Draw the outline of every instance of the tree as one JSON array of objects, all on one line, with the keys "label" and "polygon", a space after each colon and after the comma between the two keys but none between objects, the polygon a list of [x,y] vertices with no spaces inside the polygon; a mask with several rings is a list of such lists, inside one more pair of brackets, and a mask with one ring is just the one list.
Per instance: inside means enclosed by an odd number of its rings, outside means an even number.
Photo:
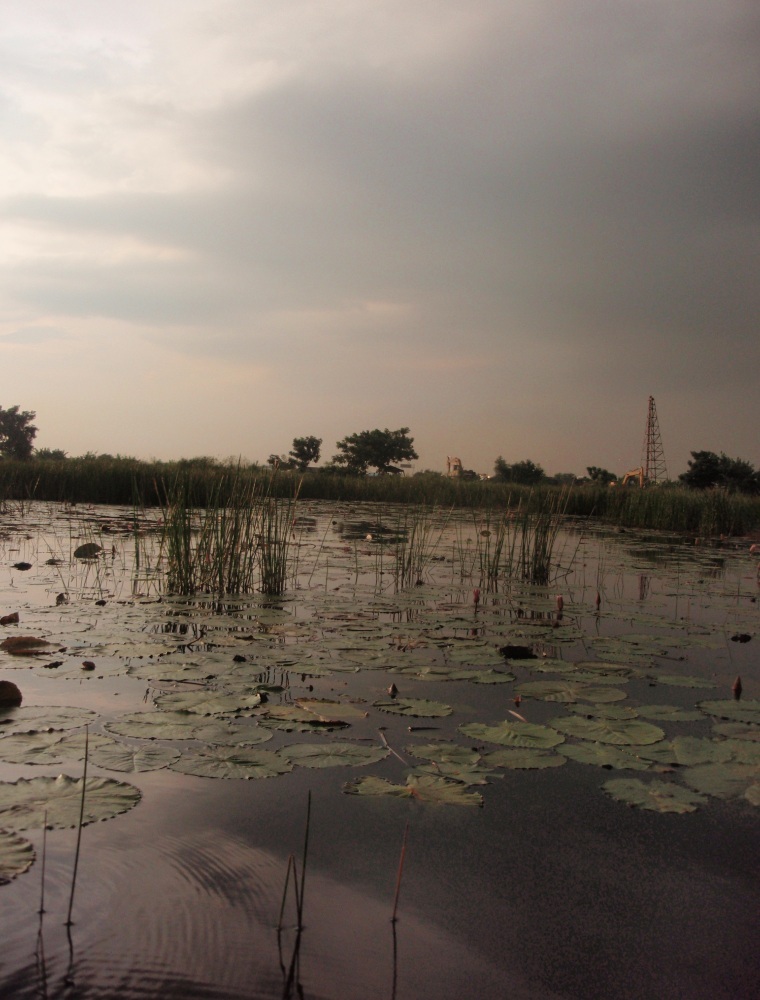
[{"label": "tree", "polygon": [[60,461],[67,459],[67,454],[64,450],[56,449],[43,448],[41,449],[36,449],[34,455],[35,459],[40,460]]},{"label": "tree", "polygon": [[603,468],[594,466],[587,467],[587,473],[590,480],[608,485],[618,479],[617,475]]},{"label": "tree", "polygon": [[8,458],[25,460],[31,457],[33,449],[33,440],[37,433],[37,427],[30,422],[36,417],[36,413],[31,411],[20,411],[18,405],[6,409],[0,408],[0,452]]},{"label": "tree", "polygon": [[500,455],[495,462],[494,473],[494,479],[526,485],[533,485],[541,481],[545,476],[543,468],[528,459],[510,465]]},{"label": "tree", "polygon": [[754,494],[760,493],[760,475],[749,462],[739,459],[731,459],[723,453],[719,455],[709,451],[692,451],[687,472],[680,475],[680,480],[690,487],[699,488],[722,487],[731,492]]},{"label": "tree", "polygon": [[292,465],[300,471],[305,471],[311,462],[319,462],[322,440],[313,436],[298,438],[294,438],[292,448],[289,454]]},{"label": "tree", "polygon": [[394,431],[377,429],[364,431],[349,436],[336,443],[338,453],[333,458],[334,464],[354,473],[365,474],[368,468],[373,467],[381,474],[394,471],[392,463],[417,459],[418,455],[413,447],[413,438],[409,437],[409,427],[404,427]]}]

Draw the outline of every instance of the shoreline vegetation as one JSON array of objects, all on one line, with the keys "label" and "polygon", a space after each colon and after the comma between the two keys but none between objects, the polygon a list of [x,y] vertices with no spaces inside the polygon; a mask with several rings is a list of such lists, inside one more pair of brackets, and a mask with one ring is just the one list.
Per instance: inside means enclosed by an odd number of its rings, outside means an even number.
[{"label": "shoreline vegetation", "polygon": [[189,502],[198,507],[218,506],[236,495],[246,480],[272,498],[364,502],[424,505],[428,507],[536,511],[545,510],[548,498],[560,502],[565,517],[589,517],[621,527],[669,530],[707,539],[747,536],[760,529],[760,497],[731,493],[719,488],[697,489],[676,483],[647,487],[613,487],[588,481],[569,486],[538,483],[530,486],[491,480],[471,481],[433,473],[373,476],[338,473],[317,468],[304,473],[253,465],[222,464],[210,461],[145,462],[131,458],[99,456],[65,460],[23,461],[8,459],[0,460],[0,503],[38,500],[71,503],[121,504],[158,508],[180,484]]}]

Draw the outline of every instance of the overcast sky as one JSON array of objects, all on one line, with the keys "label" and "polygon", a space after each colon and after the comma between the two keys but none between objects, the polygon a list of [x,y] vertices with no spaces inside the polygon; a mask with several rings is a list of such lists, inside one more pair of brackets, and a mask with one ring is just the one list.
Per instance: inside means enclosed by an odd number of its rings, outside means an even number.
[{"label": "overcast sky", "polygon": [[640,463],[649,394],[654,395],[669,473],[683,472],[691,450],[722,451],[760,465],[760,259],[760,4],[753,0],[88,0],[0,0],[0,252],[0,405],[37,411],[38,447],[165,458],[207,455],[265,460],[271,452],[287,452],[294,436],[317,435],[329,460],[340,437],[365,429],[410,427],[423,468],[445,468],[447,454],[485,473],[500,454],[510,463],[528,458],[555,474],[601,464],[619,474]]}]

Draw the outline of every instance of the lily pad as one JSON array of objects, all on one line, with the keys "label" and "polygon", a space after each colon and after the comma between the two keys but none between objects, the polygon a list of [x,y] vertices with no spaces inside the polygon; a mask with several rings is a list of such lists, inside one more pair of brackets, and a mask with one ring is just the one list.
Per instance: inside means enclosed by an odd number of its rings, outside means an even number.
[{"label": "lily pad", "polygon": [[172,747],[159,745],[138,746],[125,744],[110,739],[107,745],[101,745],[95,748],[90,757],[92,764],[105,769],[131,773],[155,770],[167,767],[180,758],[180,751]]},{"label": "lily pad", "polygon": [[559,753],[536,749],[517,749],[505,748],[483,754],[482,762],[490,766],[514,769],[541,769],[557,767],[566,763],[567,758]]},{"label": "lily pad", "polygon": [[727,761],[733,757],[733,751],[728,741],[720,741],[688,736],[678,736],[671,741],[644,748],[640,751],[642,757],[659,762],[686,766]]},{"label": "lily pad", "polygon": [[729,721],[747,723],[760,724],[760,700],[744,700],[740,701],[726,699],[722,700],[703,701],[698,703],[698,708],[705,713]]},{"label": "lily pad", "polygon": [[97,719],[96,713],[87,709],[75,707],[22,707],[0,713],[0,733],[5,734],[48,732],[77,728]]},{"label": "lily pad", "polygon": [[183,773],[212,778],[233,779],[254,779],[274,777],[291,771],[293,765],[284,757],[271,751],[254,748],[218,746],[183,750],[181,758],[171,765],[171,769]]},{"label": "lily pad", "polygon": [[680,706],[663,704],[639,706],[638,711],[639,715],[647,719],[658,721],[664,721],[689,722],[698,721],[703,718],[703,714],[698,711],[686,709]]},{"label": "lily pad", "polygon": [[750,787],[760,783],[760,765],[729,761],[723,763],[707,764],[689,768],[683,772],[682,778],[689,786],[697,791],[725,799],[744,796]]},{"label": "lily pad", "polygon": [[[47,812],[47,828],[60,829],[78,826],[82,799],[82,778],[76,779],[64,774],[57,777],[41,777],[0,783],[0,826],[17,831],[42,827]],[[108,778],[88,777],[86,781],[83,824],[109,819],[132,808],[141,798],[140,790],[131,785]]]},{"label": "lily pad", "polygon": [[624,751],[613,745],[583,742],[575,744],[566,744],[563,748],[563,752],[567,757],[580,763],[611,769],[649,770],[652,766],[652,762],[642,760],[633,753]]},{"label": "lily pad", "polygon": [[364,746],[359,744],[334,742],[315,744],[304,743],[292,744],[281,748],[276,752],[294,765],[313,768],[323,768],[337,766],[358,766],[374,763],[388,756],[390,751],[384,746]]},{"label": "lily pad", "polygon": [[337,702],[324,699],[314,699],[298,698],[294,704],[315,716],[321,722],[340,721],[346,722],[350,720],[366,718],[369,713],[359,705],[346,702]]},{"label": "lily pad", "polygon": [[558,731],[584,740],[621,745],[648,745],[663,739],[665,735],[663,731],[654,725],[637,720],[590,719],[568,716],[551,720],[550,725]]},{"label": "lily pad", "polygon": [[35,860],[35,852],[33,846],[30,842],[14,833],[0,830],[0,885],[6,884],[16,877],[29,869]]},{"label": "lily pad", "polygon": [[533,723],[517,721],[513,722],[505,721],[495,726],[490,726],[480,723],[466,724],[458,728],[460,732],[477,740],[509,746],[525,748],[547,749],[565,742],[565,737],[555,730],[546,726]]},{"label": "lily pad", "polygon": [[621,778],[608,780],[602,787],[612,798],[626,803],[631,806],[662,813],[686,813],[695,811],[698,806],[707,803],[706,797],[686,789],[679,785],[657,779],[647,782],[636,779]]},{"label": "lily pad", "polygon": [[369,775],[345,784],[343,789],[347,794],[364,795],[387,795],[406,798],[413,798],[425,803],[462,805],[467,806],[482,806],[483,801],[481,793],[470,791],[463,784],[434,776],[428,775],[409,775],[406,785],[398,785],[381,778]]},{"label": "lily pad", "polygon": [[599,686],[595,687],[590,687],[583,684],[563,681],[550,681],[530,681],[517,685],[515,690],[518,694],[551,702],[571,702],[586,701],[598,703],[614,702],[626,699],[626,693],[617,689]]},{"label": "lily pad", "polygon": [[184,691],[156,696],[155,701],[160,709],[174,712],[181,711],[203,716],[242,714],[251,714],[260,707],[262,699],[260,693],[244,695],[234,695],[204,691]]},{"label": "lily pad", "polygon": [[453,710],[450,706],[443,703],[424,699],[396,699],[398,700],[378,701],[372,704],[383,712],[408,716],[427,718],[444,717],[452,714]]}]

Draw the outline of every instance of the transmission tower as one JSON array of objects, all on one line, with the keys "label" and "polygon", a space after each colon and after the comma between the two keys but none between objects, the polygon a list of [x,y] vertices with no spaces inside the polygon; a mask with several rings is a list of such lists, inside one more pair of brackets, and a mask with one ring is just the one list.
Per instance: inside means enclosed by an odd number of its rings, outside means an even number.
[{"label": "transmission tower", "polygon": [[649,396],[647,421],[645,435],[642,450],[642,466],[644,473],[645,482],[657,483],[663,482],[668,479],[666,464],[657,415],[654,396]]}]

